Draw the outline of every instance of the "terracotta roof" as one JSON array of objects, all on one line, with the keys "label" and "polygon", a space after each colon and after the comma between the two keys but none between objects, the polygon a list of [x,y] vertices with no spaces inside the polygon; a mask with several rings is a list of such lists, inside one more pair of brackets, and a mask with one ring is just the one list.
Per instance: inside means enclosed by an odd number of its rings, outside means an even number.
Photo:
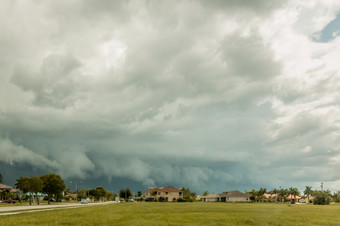
[{"label": "terracotta roof", "polygon": [[267,198],[277,198],[278,196],[278,194],[268,194],[266,193],[264,194],[265,198],[269,199]]},{"label": "terracotta roof", "polygon": [[301,199],[301,197],[297,195],[295,197],[294,195],[292,196],[291,194],[286,197],[290,199],[295,199],[296,198],[297,199]]},{"label": "terracotta roof", "polygon": [[147,191],[145,192],[148,193],[154,191],[154,190],[159,191],[175,192],[180,192],[183,190],[175,188],[171,186],[166,186],[168,187],[160,187],[162,188],[154,187],[149,187]]}]

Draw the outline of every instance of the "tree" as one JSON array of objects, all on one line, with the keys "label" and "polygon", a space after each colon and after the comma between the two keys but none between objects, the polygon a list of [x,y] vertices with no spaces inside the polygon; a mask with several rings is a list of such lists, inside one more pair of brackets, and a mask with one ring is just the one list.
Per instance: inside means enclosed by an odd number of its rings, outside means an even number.
[{"label": "tree", "polygon": [[39,202],[38,193],[42,191],[43,187],[43,181],[39,178],[35,176],[33,176],[29,178],[30,188],[32,193],[35,194],[38,206],[40,204]]},{"label": "tree", "polygon": [[300,192],[299,191],[297,188],[290,187],[289,189],[289,193],[291,196],[291,200],[294,195],[294,201],[296,201],[296,196],[299,195]]},{"label": "tree", "polygon": [[254,189],[250,190],[252,191],[246,192],[249,193],[251,195],[250,198],[250,200],[254,201],[258,201],[258,192]]},{"label": "tree", "polygon": [[0,174],[0,183],[3,183],[3,177],[1,173]]},{"label": "tree", "polygon": [[181,189],[183,193],[183,198],[185,201],[189,201],[192,202],[196,200],[196,195],[197,197],[196,193],[192,192],[191,192],[189,188],[182,187],[182,189]]},{"label": "tree", "polygon": [[43,182],[43,192],[45,192],[48,196],[48,204],[50,204],[50,200],[51,200],[53,196],[58,196],[58,198],[60,194],[66,187],[64,183],[64,182],[60,176],[61,175],[53,174],[47,174],[45,175],[41,175],[40,178]]},{"label": "tree", "polygon": [[120,198],[124,198],[126,202],[127,200],[127,199],[133,196],[133,194],[129,188],[125,188],[127,189],[121,189],[119,192],[119,196]]},{"label": "tree", "polygon": [[313,195],[315,196],[313,202],[314,205],[326,205],[330,204],[331,198],[328,192],[326,191],[314,191]]},{"label": "tree", "polygon": [[84,188],[83,188],[79,190],[77,196],[78,200],[76,201],[83,199],[85,199],[87,196],[87,190]]},{"label": "tree", "polygon": [[[29,179],[28,177],[19,177],[21,178],[17,179],[16,188],[17,188],[23,191],[23,193],[26,193],[31,192],[30,184]],[[29,201],[29,205],[31,205],[32,201],[32,196],[30,195]]]},{"label": "tree", "polygon": [[311,186],[305,186],[304,195],[305,195],[307,196],[308,204],[310,201],[309,197],[311,196],[313,191]]},{"label": "tree", "polygon": [[138,191],[137,196],[140,197],[142,196],[142,191]]},{"label": "tree", "polygon": [[157,190],[153,190],[151,193],[152,196],[154,196],[154,201],[156,201]]},{"label": "tree", "polygon": [[203,194],[202,195],[202,196],[206,196],[209,195],[209,191],[207,190],[205,190]]},{"label": "tree", "polygon": [[258,196],[263,203],[264,195],[266,192],[266,188],[260,188],[258,192]]}]

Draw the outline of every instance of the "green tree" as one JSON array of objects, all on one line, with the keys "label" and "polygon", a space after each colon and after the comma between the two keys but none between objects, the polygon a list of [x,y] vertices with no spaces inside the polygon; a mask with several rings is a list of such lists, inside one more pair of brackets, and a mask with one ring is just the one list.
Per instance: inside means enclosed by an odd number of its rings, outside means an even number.
[{"label": "green tree", "polygon": [[197,194],[193,192],[191,192],[189,188],[182,187],[183,197],[184,200],[187,201],[192,202],[196,200],[196,198]]},{"label": "green tree", "polygon": [[313,202],[314,205],[326,205],[330,204],[331,198],[328,192],[326,191],[314,191],[313,195],[315,196]]},{"label": "green tree", "polygon": [[143,191],[138,191],[137,196],[140,197],[143,195],[142,192]]},{"label": "green tree", "polygon": [[253,190],[246,192],[249,193],[251,195],[250,198],[250,200],[254,201],[258,201],[258,193],[255,189],[251,189]]},{"label": "green tree", "polygon": [[1,173],[0,174],[0,183],[3,183],[3,177]]},{"label": "green tree", "polygon": [[209,191],[207,190],[205,190],[203,194],[202,195],[202,196],[206,196],[209,195]]},{"label": "green tree", "polygon": [[35,194],[37,203],[38,205],[40,204],[38,196],[38,193],[42,191],[43,187],[43,181],[39,178],[35,176],[33,176],[29,178],[30,188],[32,193]]},{"label": "green tree", "polygon": [[157,199],[156,197],[157,195],[157,190],[153,190],[151,193],[152,196],[154,196],[154,201],[158,200]]},{"label": "green tree", "polygon": [[30,200],[29,198],[30,205],[31,205],[34,194],[37,201],[38,206],[40,203],[39,204],[38,192],[41,192],[43,187],[43,181],[37,177],[36,176],[32,176],[30,177],[20,177],[17,181],[16,187],[23,191],[25,193],[30,193]]},{"label": "green tree", "polygon": [[60,176],[61,175],[53,174],[47,174],[45,175],[41,175],[40,178],[43,182],[43,192],[45,192],[48,196],[48,204],[50,204],[50,200],[51,200],[53,196],[55,196],[59,197],[60,194],[66,187],[64,183],[64,182]]},{"label": "green tree", "polygon": [[125,201],[131,197],[133,197],[133,195],[132,191],[128,188],[124,189],[121,189],[119,192],[119,197],[125,199]]},{"label": "green tree", "polygon": [[106,198],[106,190],[102,187],[100,186],[96,188],[96,196],[97,194],[96,198],[98,201],[103,200],[101,199]]},{"label": "green tree", "polygon": [[[22,192],[26,194],[26,193],[31,192],[31,189],[29,179],[28,177],[19,177],[21,178],[17,179],[16,188],[20,189]],[[33,204],[32,203],[32,192],[29,197],[29,205]]]},{"label": "green tree", "polygon": [[77,196],[78,200],[85,199],[87,196],[87,190],[85,188],[81,188],[78,192]]},{"label": "green tree", "polygon": [[264,199],[264,195],[266,192],[266,188],[260,188],[258,191],[258,196],[261,201],[262,203]]},{"label": "green tree", "polygon": [[310,202],[310,196],[311,196],[313,191],[311,186],[305,186],[304,195],[308,196],[307,197],[308,203]]}]

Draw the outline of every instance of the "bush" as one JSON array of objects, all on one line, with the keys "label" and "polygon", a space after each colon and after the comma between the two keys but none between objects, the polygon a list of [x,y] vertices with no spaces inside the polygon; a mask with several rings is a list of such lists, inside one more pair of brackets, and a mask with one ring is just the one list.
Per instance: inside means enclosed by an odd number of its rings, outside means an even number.
[{"label": "bush", "polygon": [[178,202],[185,202],[186,200],[182,198],[178,198],[177,201]]},{"label": "bush", "polygon": [[165,202],[166,200],[164,197],[160,196],[158,200],[160,202]]},{"label": "bush", "polygon": [[145,197],[145,202],[151,202],[155,201],[153,197],[147,197],[146,199]]},{"label": "bush", "polygon": [[330,204],[331,198],[327,192],[323,191],[317,191],[315,195],[315,197],[313,201],[313,204],[316,205],[326,205]]}]

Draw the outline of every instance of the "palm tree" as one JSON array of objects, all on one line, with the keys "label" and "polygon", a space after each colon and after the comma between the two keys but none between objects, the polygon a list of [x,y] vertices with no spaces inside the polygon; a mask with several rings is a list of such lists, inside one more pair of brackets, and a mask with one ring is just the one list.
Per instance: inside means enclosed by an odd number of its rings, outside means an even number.
[{"label": "palm tree", "polygon": [[291,199],[294,195],[294,200],[296,203],[296,196],[299,195],[299,190],[296,188],[291,187],[290,189],[289,187],[289,194],[291,195]]},{"label": "palm tree", "polygon": [[255,189],[252,189],[252,190],[248,192],[251,196],[250,195],[250,199],[254,201],[254,202],[257,201],[257,197],[258,193]]},{"label": "palm tree", "polygon": [[263,202],[263,198],[265,193],[266,193],[266,188],[260,188],[260,191],[259,189],[258,194],[262,202]]},{"label": "palm tree", "polygon": [[311,196],[313,191],[312,190],[312,186],[305,186],[304,194],[307,196],[308,204],[310,200],[309,201],[310,194]]}]

